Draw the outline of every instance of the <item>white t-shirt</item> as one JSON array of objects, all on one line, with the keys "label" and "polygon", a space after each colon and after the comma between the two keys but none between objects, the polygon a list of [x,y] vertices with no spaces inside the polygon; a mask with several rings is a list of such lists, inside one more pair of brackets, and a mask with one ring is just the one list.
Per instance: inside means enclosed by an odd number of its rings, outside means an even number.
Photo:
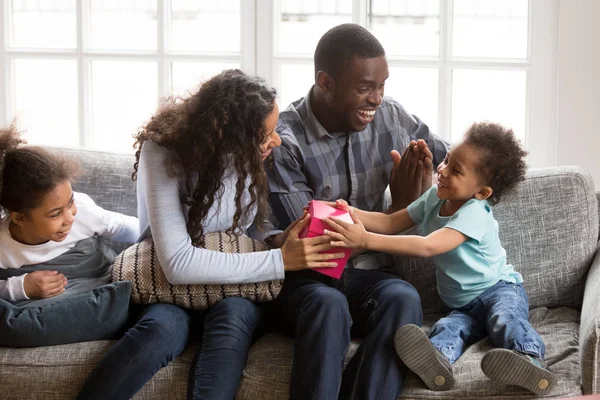
[{"label": "white t-shirt", "polygon": [[[106,237],[118,242],[133,243],[139,239],[139,223],[137,218],[106,210],[100,207],[86,194],[74,192],[74,200],[78,210],[73,223],[70,234],[61,242],[49,241],[39,245],[29,245],[23,244],[13,239],[9,230],[10,220],[8,216],[0,220],[0,268],[4,269],[13,268],[19,268],[25,265],[40,264],[53,259],[73,248],[79,241],[95,235]],[[12,301],[28,299],[23,288],[25,274],[0,281],[0,297]]]}]

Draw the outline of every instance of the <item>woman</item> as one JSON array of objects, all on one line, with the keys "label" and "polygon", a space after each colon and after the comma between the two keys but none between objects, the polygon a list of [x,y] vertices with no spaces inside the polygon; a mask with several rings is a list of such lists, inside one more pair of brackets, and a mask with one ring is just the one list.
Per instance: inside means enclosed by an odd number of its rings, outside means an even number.
[{"label": "woman", "polygon": [[[160,263],[169,282],[173,284],[219,284],[256,282],[284,278],[284,272],[309,268],[335,266],[334,258],[340,258],[341,254],[319,254],[330,247],[328,237],[298,239],[298,234],[310,219],[306,214],[284,232],[274,231],[268,224],[267,187],[263,164],[273,148],[280,145],[281,141],[275,129],[278,118],[278,107],[275,100],[276,92],[261,79],[249,76],[238,70],[227,70],[204,83],[197,92],[185,99],[172,100],[163,106],[136,137],[137,152],[134,179],[137,178],[138,208],[142,238],[152,235]],[[263,307],[243,298],[227,298],[205,311],[192,313],[186,312],[188,319],[179,321],[178,329],[187,331],[191,322],[204,323],[202,336],[192,338],[201,342],[190,371],[188,394],[189,399],[231,399],[235,396],[253,336],[261,321]],[[255,239],[269,241],[276,249],[262,252],[234,254],[209,251],[192,245],[201,241],[203,234],[223,230],[238,235],[244,233]],[[174,314],[182,313],[178,307],[170,306]]]}]

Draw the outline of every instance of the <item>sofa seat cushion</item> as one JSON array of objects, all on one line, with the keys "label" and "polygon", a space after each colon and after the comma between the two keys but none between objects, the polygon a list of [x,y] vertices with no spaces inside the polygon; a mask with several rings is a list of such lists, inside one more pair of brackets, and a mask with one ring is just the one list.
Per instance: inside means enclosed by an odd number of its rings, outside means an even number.
[{"label": "sofa seat cushion", "polygon": [[[579,359],[578,349],[579,311],[569,308],[560,308],[554,309],[538,308],[530,312],[530,321],[541,335],[546,344],[546,360],[551,370],[558,375],[558,384],[548,396],[554,397],[564,397],[581,395]],[[293,339],[277,334],[269,334],[258,341],[251,349],[248,361],[236,399],[241,400],[283,400],[289,397],[289,381],[291,372],[293,352]],[[509,387],[489,380],[480,369],[480,362],[485,352],[492,348],[491,342],[487,338],[468,348],[454,366],[456,385],[452,390],[445,392],[435,392],[428,390],[422,382],[412,373],[408,373],[400,399],[425,399],[433,398],[452,399],[456,398],[467,399],[510,399],[522,396],[529,396],[526,390],[515,387]],[[443,315],[428,315],[425,319],[426,330]],[[353,342],[348,352],[346,362],[353,356],[358,346],[358,340]]]},{"label": "sofa seat cushion", "polygon": [[[111,341],[95,341],[62,345],[31,348],[0,348],[0,380],[2,388],[1,398],[7,400],[29,400],[33,399],[56,400],[73,399],[78,393],[88,376],[104,355],[115,342]],[[195,350],[195,346],[188,346],[183,354],[163,368],[137,393],[134,399],[185,399],[187,395],[188,372]]]}]

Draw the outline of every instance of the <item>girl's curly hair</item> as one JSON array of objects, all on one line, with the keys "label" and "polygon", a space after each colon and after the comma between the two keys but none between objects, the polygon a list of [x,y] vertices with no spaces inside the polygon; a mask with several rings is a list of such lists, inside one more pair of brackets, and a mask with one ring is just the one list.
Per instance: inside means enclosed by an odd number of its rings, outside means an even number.
[{"label": "girl's curly hair", "polygon": [[[172,151],[166,166],[172,175],[184,177],[193,196],[181,199],[182,203],[189,206],[187,229],[194,243],[202,243],[203,223],[214,202],[218,204],[223,193],[223,177],[227,170],[233,169],[237,175],[235,202],[236,208],[232,225],[226,232],[237,235],[241,234],[240,225],[250,223],[250,210],[257,209],[256,219],[260,224],[267,215],[267,183],[259,147],[266,135],[264,123],[274,109],[277,93],[262,78],[249,76],[240,70],[226,70],[201,85],[198,91],[185,98],[170,98],[138,133],[135,137],[136,159],[132,179],[136,179],[142,146],[145,141],[151,141]],[[250,199],[250,204],[242,204],[248,178],[251,182],[248,188]]]},{"label": "girl's curly hair", "polygon": [[493,205],[498,203],[502,197],[514,189],[525,177],[527,166],[525,159],[527,152],[523,149],[511,129],[506,128],[499,124],[490,122],[481,122],[472,124],[464,136],[464,142],[477,148],[480,153],[478,167],[478,172],[483,178],[487,185],[491,187],[493,191],[492,195],[486,200]]},{"label": "girl's curly hair", "polygon": [[26,145],[26,142],[17,127],[15,122],[7,128],[0,129],[0,212],[25,212],[38,207],[46,195],[54,190],[62,181],[75,179],[79,172],[79,164],[66,156],[52,153],[40,147]]}]

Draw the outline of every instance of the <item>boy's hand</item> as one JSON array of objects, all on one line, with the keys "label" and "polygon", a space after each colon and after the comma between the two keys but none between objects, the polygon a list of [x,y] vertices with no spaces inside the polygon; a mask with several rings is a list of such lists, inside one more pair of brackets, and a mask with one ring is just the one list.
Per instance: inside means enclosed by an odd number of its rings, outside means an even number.
[{"label": "boy's hand", "polygon": [[67,280],[62,273],[61,275],[56,271],[42,270],[31,272],[26,274],[24,280],[24,286],[25,294],[31,299],[40,299],[52,297],[60,294],[64,291],[67,284]]},{"label": "boy's hand", "polygon": [[336,240],[330,242],[332,247],[342,247],[364,249],[368,247],[368,234],[359,218],[355,214],[354,210],[350,209],[349,213],[355,224],[351,224],[332,217],[323,218],[323,222],[336,231],[325,230],[324,234],[329,236]]}]

